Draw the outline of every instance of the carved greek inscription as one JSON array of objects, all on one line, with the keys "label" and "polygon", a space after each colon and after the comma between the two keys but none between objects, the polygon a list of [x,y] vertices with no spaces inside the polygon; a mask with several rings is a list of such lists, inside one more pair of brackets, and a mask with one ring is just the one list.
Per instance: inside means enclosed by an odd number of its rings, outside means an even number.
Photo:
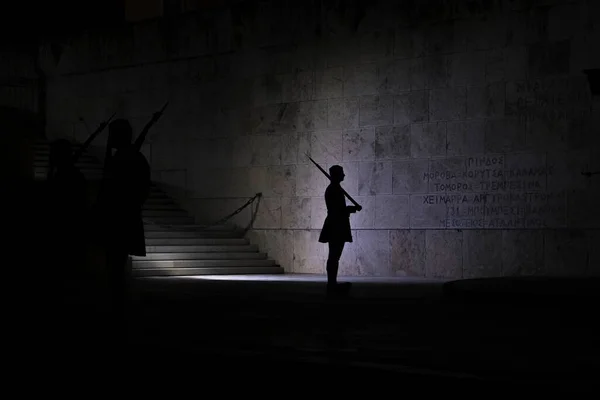
[{"label": "carved greek inscription", "polygon": [[548,177],[554,174],[554,166],[538,165],[520,167],[507,165],[503,156],[493,157],[470,158],[463,160],[447,160],[433,161],[429,171],[423,174],[423,178],[429,182],[430,193],[421,197],[424,206],[438,207],[442,204],[446,206],[446,220],[440,220],[440,226],[450,229],[522,229],[543,228],[558,224],[565,213],[565,194],[561,192],[557,193],[546,193],[546,185]]}]

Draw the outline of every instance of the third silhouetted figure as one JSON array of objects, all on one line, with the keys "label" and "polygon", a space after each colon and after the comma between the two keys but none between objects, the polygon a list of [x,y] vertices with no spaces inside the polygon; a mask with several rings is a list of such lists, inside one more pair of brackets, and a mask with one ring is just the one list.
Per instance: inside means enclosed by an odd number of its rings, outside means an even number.
[{"label": "third silhouetted figure", "polygon": [[327,287],[328,293],[336,292],[339,288],[337,282],[337,277],[340,259],[346,242],[353,242],[350,223],[350,214],[360,210],[360,207],[350,206],[346,206],[345,195],[340,183],[344,180],[345,175],[342,167],[338,165],[334,165],[329,170],[331,182],[325,192],[325,198],[327,209],[327,215],[319,238],[319,242],[324,243],[328,243],[329,251],[326,268],[327,272]]}]

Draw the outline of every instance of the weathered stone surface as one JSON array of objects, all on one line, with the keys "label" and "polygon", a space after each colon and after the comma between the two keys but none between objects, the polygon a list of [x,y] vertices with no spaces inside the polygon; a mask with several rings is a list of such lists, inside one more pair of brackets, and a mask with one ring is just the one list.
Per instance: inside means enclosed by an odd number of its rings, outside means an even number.
[{"label": "weathered stone surface", "polygon": [[560,115],[554,116],[534,116],[528,119],[526,129],[526,145],[528,148],[543,149],[553,149],[551,150],[566,148],[568,143],[570,126],[570,119]]},{"label": "weathered stone surface", "polygon": [[459,279],[463,277],[463,256],[462,252],[463,240],[463,236],[462,232],[441,230],[428,230],[426,233],[426,249],[427,253],[426,260],[426,276],[431,278],[452,279]]},{"label": "weathered stone surface", "polygon": [[410,125],[405,125],[403,126],[393,126],[379,127],[375,128],[374,157],[377,160],[392,160],[405,159],[410,157]]},{"label": "weathered stone surface", "polygon": [[294,253],[294,231],[282,229],[283,230],[268,230],[264,231],[264,246],[261,247],[261,251],[266,252],[268,256],[274,260],[288,273],[293,271]]},{"label": "weathered stone surface", "polygon": [[406,92],[394,96],[394,125],[405,125],[415,123],[420,123],[429,121],[429,94],[427,91],[420,90],[416,91]]},{"label": "weathered stone surface", "polygon": [[311,229],[311,203],[313,198],[307,197],[284,197],[281,199],[282,203],[282,229]]},{"label": "weathered stone surface", "polygon": [[277,136],[263,135],[256,135],[251,138],[251,158],[250,165],[281,165],[281,137]]},{"label": "weathered stone surface", "polygon": [[577,230],[553,230],[544,232],[544,243],[546,272],[548,275],[559,276],[584,276],[588,265],[588,248],[585,231]]},{"label": "weathered stone surface", "polygon": [[283,134],[281,138],[282,144],[282,165],[304,164],[310,161],[306,158],[305,153],[310,153],[310,134],[303,132],[288,132],[287,134]]},{"label": "weathered stone surface", "polygon": [[545,273],[544,264],[543,232],[539,231],[505,230],[502,233],[502,270],[503,276],[533,276]]},{"label": "weathered stone surface", "polygon": [[425,277],[425,262],[426,258],[425,237],[425,230],[392,230],[390,233],[390,265],[392,273],[396,276],[419,277]]},{"label": "weathered stone surface", "polygon": [[558,75],[568,73],[570,65],[570,40],[563,40],[550,43],[537,43],[529,47],[529,75],[532,76]]},{"label": "weathered stone surface", "polygon": [[421,159],[417,160],[410,160],[394,162],[392,166],[392,180],[393,194],[401,194],[424,193],[428,192],[429,174],[428,176],[429,166],[429,160],[425,159]]},{"label": "weathered stone surface", "polygon": [[323,176],[322,172],[318,170],[313,164],[308,165],[297,165],[296,170],[296,196],[305,197],[322,196],[328,184],[327,178]]},{"label": "weathered stone surface", "polygon": [[358,230],[356,233],[356,257],[359,273],[361,276],[390,276],[390,251],[389,230]]},{"label": "weathered stone surface", "polygon": [[317,70],[315,74],[315,99],[328,99],[341,98],[343,95],[343,69],[340,67],[333,67],[320,70]]},{"label": "weathered stone surface", "polygon": [[282,225],[282,208],[281,206],[282,202],[280,197],[262,197],[258,205],[258,209],[254,223],[254,228],[259,229],[281,229]]},{"label": "weathered stone surface", "polygon": [[463,233],[463,270],[464,272],[463,277],[467,279],[472,278],[478,278],[497,277],[502,276],[502,231],[478,230],[465,230]]},{"label": "weathered stone surface", "polygon": [[467,118],[477,118],[500,117],[504,116],[505,106],[505,84],[500,82],[484,86],[471,86],[467,88]]},{"label": "weathered stone surface", "polygon": [[361,35],[359,43],[360,53],[360,61],[364,63],[373,62],[392,57],[393,53],[394,39],[394,32],[386,30],[373,30],[375,31],[366,32]]},{"label": "weathered stone surface", "polygon": [[473,120],[471,121],[452,121],[448,122],[446,127],[447,131],[447,156],[468,155],[475,155],[484,153],[485,120]]},{"label": "weathered stone surface", "polygon": [[519,191],[515,188],[511,191],[520,192],[546,192],[548,177],[555,172],[547,167],[546,158],[546,154],[542,153],[522,153],[520,154],[511,154],[506,156],[506,168],[511,172],[513,176],[509,175],[496,180],[500,182],[505,181],[509,181],[519,185]]},{"label": "weathered stone surface", "polygon": [[379,77],[376,63],[369,63],[367,64],[363,64],[345,67],[344,68],[344,97],[359,96],[372,95],[376,95],[379,87]]},{"label": "weathered stone surface", "polygon": [[574,190],[566,193],[567,201],[567,225],[569,228],[586,229],[594,229],[600,226],[600,213],[598,210],[598,206],[600,199],[600,195],[598,191],[582,190]]},{"label": "weathered stone surface", "polygon": [[452,88],[431,90],[429,93],[429,121],[437,121],[460,120],[465,118],[466,114],[466,88],[462,87],[456,87]]},{"label": "weathered stone surface", "polygon": [[293,246],[294,250],[293,265],[293,272],[302,273],[325,274],[325,265],[327,257],[327,246],[318,242],[320,231],[316,230],[295,230],[293,233]]},{"label": "weathered stone surface", "polygon": [[516,118],[499,118],[497,119],[488,119],[486,122],[484,147],[486,152],[496,153],[522,151],[526,149],[526,129],[523,121]]},{"label": "weathered stone surface", "polygon": [[258,77],[254,80],[253,87],[253,106],[258,107],[270,104],[281,103],[282,99],[282,83],[278,77],[271,75],[267,75]]},{"label": "weathered stone surface", "polygon": [[309,131],[327,129],[327,100],[318,100],[316,101],[307,101],[298,103],[298,108],[296,124],[296,129],[303,131]]},{"label": "weathered stone surface", "polygon": [[[363,207],[361,211],[351,215],[351,225],[353,229],[372,229],[374,225],[376,209],[376,196],[354,196],[350,195]],[[347,201],[347,205],[351,205],[349,201]]]},{"label": "weathered stone surface", "polygon": [[409,195],[396,195],[394,196],[375,196],[375,211],[374,228],[379,229],[400,229],[409,227],[410,212]]},{"label": "weathered stone surface", "polygon": [[309,101],[315,99],[315,71],[309,70],[284,75],[278,78],[281,82],[282,98],[281,96],[283,102],[288,102]]},{"label": "weathered stone surface", "polygon": [[330,99],[328,102],[328,127],[331,129],[356,129],[359,125],[359,97],[349,97],[351,98],[335,99]]},{"label": "weathered stone surface", "polygon": [[411,125],[411,156],[415,158],[435,156],[442,156],[446,154],[446,122],[433,122],[435,123],[415,124]]},{"label": "weathered stone surface", "polygon": [[411,209],[410,216],[410,229],[423,229],[425,228],[434,229],[446,228],[447,208],[445,202],[434,202],[434,195],[421,194],[417,195],[410,195],[410,205]]},{"label": "weathered stone surface", "polygon": [[288,165],[286,166],[275,166],[267,167],[266,174],[267,174],[268,182],[267,188],[263,191],[263,195],[269,197],[274,197],[281,196],[288,197],[295,196],[296,190],[296,165]]},{"label": "weathered stone surface", "polygon": [[343,135],[343,161],[373,161],[375,158],[375,128],[365,128],[357,130],[347,130]]},{"label": "weathered stone surface", "polygon": [[600,243],[600,231],[596,230],[588,230],[587,233],[588,255],[589,253],[588,266],[586,271],[586,275],[596,277],[600,277],[600,246],[597,245]]},{"label": "weathered stone surface", "polygon": [[327,209],[325,200],[323,195],[323,197],[314,197],[311,199],[310,222],[310,229],[322,229],[325,219],[327,215]]},{"label": "weathered stone surface", "polygon": [[323,130],[312,133],[310,137],[311,141],[310,142],[311,149],[310,153],[312,158],[317,162],[321,164],[326,163],[338,163],[342,161],[343,157],[343,136],[341,131],[337,130]]},{"label": "weathered stone surface", "polygon": [[393,112],[393,108],[394,100],[393,96],[364,96],[360,98],[360,110],[359,123],[360,127],[371,126],[392,125],[394,121]]},{"label": "weathered stone surface", "polygon": [[373,195],[392,194],[392,162],[365,162],[359,164],[358,194],[362,196],[369,195]]}]

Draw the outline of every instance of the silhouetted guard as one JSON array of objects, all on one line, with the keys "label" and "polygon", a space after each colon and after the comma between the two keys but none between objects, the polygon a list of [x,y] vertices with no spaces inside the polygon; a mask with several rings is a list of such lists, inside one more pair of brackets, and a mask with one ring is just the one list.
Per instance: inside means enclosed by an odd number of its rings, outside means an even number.
[{"label": "silhouetted guard", "polygon": [[[331,178],[329,174],[317,163],[307,154],[309,153],[305,153],[305,154],[317,167],[330,181],[332,179]],[[362,210],[362,206],[359,205],[342,187],[341,189],[343,193],[348,199],[350,201],[358,208],[358,212]]]}]

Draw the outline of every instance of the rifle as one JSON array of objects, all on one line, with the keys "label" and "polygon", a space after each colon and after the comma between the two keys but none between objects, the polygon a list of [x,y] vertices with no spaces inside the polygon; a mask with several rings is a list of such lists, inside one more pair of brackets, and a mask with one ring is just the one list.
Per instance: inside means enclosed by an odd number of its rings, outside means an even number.
[{"label": "rifle", "polygon": [[[348,199],[351,202],[356,206],[358,211],[362,211],[362,206],[359,205],[342,187],[341,189],[343,193]],[[317,163],[307,154],[309,153],[305,153],[307,157],[311,160],[312,163],[316,165],[319,170],[331,181],[331,176]]]},{"label": "rifle", "polygon": [[151,127],[159,120],[167,106],[169,102],[167,101],[164,105],[159,111],[154,113],[150,121],[146,125],[136,140],[133,145],[136,151],[140,151],[142,146]]},{"label": "rifle", "polygon": [[113,113],[108,120],[102,122],[98,127],[88,138],[74,154],[72,157],[71,163],[74,165],[89,146],[93,141],[106,127],[114,117],[117,113]]}]

